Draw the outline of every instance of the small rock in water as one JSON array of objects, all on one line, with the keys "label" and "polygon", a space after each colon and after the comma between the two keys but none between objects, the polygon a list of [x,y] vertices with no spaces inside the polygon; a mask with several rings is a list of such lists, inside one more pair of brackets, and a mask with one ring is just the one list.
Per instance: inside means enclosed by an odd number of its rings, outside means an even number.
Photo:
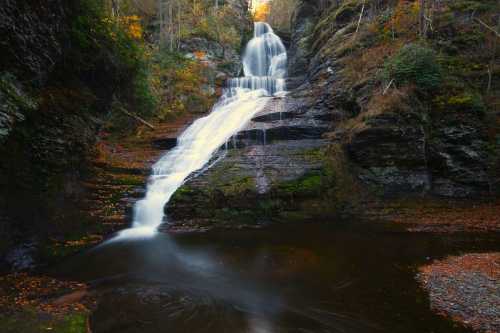
[{"label": "small rock in water", "polygon": [[35,262],[34,257],[36,250],[36,241],[30,241],[20,245],[9,251],[5,257],[5,261],[11,266],[12,270],[17,271],[32,270],[35,266]]}]

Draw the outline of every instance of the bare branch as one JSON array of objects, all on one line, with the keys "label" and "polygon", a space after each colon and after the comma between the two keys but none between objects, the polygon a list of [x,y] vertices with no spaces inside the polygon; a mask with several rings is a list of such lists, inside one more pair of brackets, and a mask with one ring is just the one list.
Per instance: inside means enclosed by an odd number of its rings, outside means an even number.
[{"label": "bare branch", "polygon": [[486,28],[494,33],[495,33],[496,36],[500,38],[500,33],[496,31],[497,30],[492,27],[488,25],[484,22],[478,18],[474,18],[474,20],[482,25]]},{"label": "bare branch", "polygon": [[363,15],[365,7],[365,1],[363,1],[363,3],[361,11],[357,25],[357,27],[355,33],[356,35],[359,29],[360,25]]}]

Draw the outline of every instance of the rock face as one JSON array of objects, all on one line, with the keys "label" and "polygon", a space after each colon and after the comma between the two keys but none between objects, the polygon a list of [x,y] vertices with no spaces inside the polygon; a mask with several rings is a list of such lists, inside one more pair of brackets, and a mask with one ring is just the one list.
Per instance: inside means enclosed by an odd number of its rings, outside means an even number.
[{"label": "rock face", "polygon": [[[255,116],[249,124],[219,151],[216,164],[194,176],[179,189],[168,205],[167,212],[170,218],[179,223],[194,219],[205,219],[229,222],[259,223],[267,220],[280,210],[292,209],[292,201],[299,197],[312,195],[321,185],[321,176],[324,162],[322,153],[328,142],[321,136],[330,129],[330,119],[325,120],[321,110],[310,110],[311,99],[307,94],[292,94],[282,97],[270,97],[265,108]],[[290,207],[284,207],[286,202],[290,203]]]},{"label": "rock face", "polygon": [[187,58],[196,59],[202,61],[210,68],[217,72],[216,74],[232,77],[233,76],[237,76],[241,68],[241,62],[239,56],[232,47],[213,41],[203,37],[193,37],[180,42],[180,50]]},{"label": "rock face", "polygon": [[294,12],[292,20],[292,31],[290,45],[288,52],[289,62],[289,75],[292,77],[304,75],[307,69],[308,59],[308,50],[307,45],[309,36],[313,27],[316,16],[316,1],[312,0],[306,0],[304,1],[299,1],[297,7]]},{"label": "rock face", "polygon": [[44,82],[61,55],[63,49],[59,37],[66,23],[66,16],[64,8],[64,1],[59,0],[41,1],[36,0],[23,2],[21,6],[17,0],[3,0],[0,9],[0,33],[3,37],[0,43],[3,51],[0,56],[0,70],[22,69],[22,73],[15,73],[29,76],[36,79],[38,83]]},{"label": "rock face", "polygon": [[368,127],[354,131],[352,139],[346,146],[348,155],[358,168],[358,178],[365,183],[384,186],[387,194],[403,192],[407,191],[424,193],[430,189],[431,177],[427,168],[426,147],[426,137],[424,129],[424,123],[417,114],[412,113],[406,114],[384,114],[370,119],[367,123]]},{"label": "rock face", "polygon": [[487,193],[490,189],[490,185],[495,179],[488,174],[489,164],[489,159],[487,131],[483,122],[478,116],[474,114],[459,118],[453,114],[433,120],[435,129],[430,141],[428,151],[429,166],[433,179],[433,193],[444,196],[453,197],[465,197]]},{"label": "rock face", "polygon": [[13,130],[16,123],[24,121],[26,117],[24,114],[27,111],[33,110],[37,107],[35,103],[21,88],[19,84],[13,76],[4,73],[0,78],[0,144],[3,144],[7,139],[9,135]]},{"label": "rock face", "polygon": [[[381,110],[368,102],[381,92],[376,91],[376,71],[364,73],[365,77],[353,80],[354,73],[348,73],[348,64],[358,60],[347,51],[352,47],[353,36],[356,32],[362,1],[347,0],[320,11],[318,2],[300,1],[295,16],[295,30],[292,34],[290,73],[307,73],[304,85],[308,85],[315,96],[314,108],[322,109],[324,114],[336,119],[331,137],[340,145],[348,161],[351,172],[366,189],[374,189],[376,193],[386,196],[418,195],[428,194],[458,198],[489,195],[495,190],[492,184],[498,183],[498,159],[495,163],[495,155],[490,153],[492,147],[498,147],[498,143],[492,142],[490,132],[498,132],[498,118],[487,126],[484,113],[475,111],[472,107],[441,110],[433,110],[431,103],[418,96],[409,102],[400,101],[392,104],[392,109]],[[368,51],[373,37],[369,35],[366,42],[360,36],[358,48]],[[298,87],[304,80],[301,76],[293,82]],[[368,61],[366,66],[373,66]]]},{"label": "rock face", "polygon": [[[353,80],[354,73],[347,73],[346,62],[352,62],[353,37],[363,2],[354,0],[341,1],[325,10],[318,1],[304,0],[298,2],[294,15],[288,52],[289,62],[287,85],[290,93],[283,98],[271,98],[264,111],[254,117],[249,125],[220,151],[219,161],[213,166],[192,177],[173,197],[166,211],[176,222],[199,218],[222,220],[234,220],[247,213],[248,220],[257,221],[271,211],[278,214],[284,211],[297,209],[301,200],[313,200],[334,207],[340,188],[347,178],[353,179],[357,190],[348,186],[347,192],[359,191],[386,197],[433,195],[456,198],[489,195],[493,185],[497,182],[493,157],[488,152],[491,147],[484,115],[472,110],[433,111],[423,96],[409,93],[408,96],[394,95],[379,98],[383,103],[372,103],[382,93],[376,90],[376,69],[364,78]],[[360,44],[369,48],[371,40],[366,42],[360,34]],[[374,12],[383,9],[370,7]],[[342,167],[330,165],[342,163]]]}]

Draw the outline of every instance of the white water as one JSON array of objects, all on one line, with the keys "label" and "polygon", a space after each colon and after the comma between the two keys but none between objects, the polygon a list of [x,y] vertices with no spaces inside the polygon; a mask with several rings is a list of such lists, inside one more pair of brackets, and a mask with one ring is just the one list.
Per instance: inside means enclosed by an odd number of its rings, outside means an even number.
[{"label": "white water", "polygon": [[150,177],[145,198],[137,202],[134,208],[134,218],[132,228],[122,231],[117,238],[142,238],[154,235],[158,226],[164,222],[164,208],[174,193],[183,183],[189,175],[205,166],[210,160],[218,149],[247,124],[254,115],[263,109],[269,96],[285,91],[284,77],[286,73],[286,51],[279,37],[274,34],[271,28],[267,23],[255,22],[254,38],[249,41],[244,54],[243,63],[245,77],[230,79],[224,94],[208,115],[195,121],[178,139],[177,147],[165,154],[153,167],[153,171]]}]

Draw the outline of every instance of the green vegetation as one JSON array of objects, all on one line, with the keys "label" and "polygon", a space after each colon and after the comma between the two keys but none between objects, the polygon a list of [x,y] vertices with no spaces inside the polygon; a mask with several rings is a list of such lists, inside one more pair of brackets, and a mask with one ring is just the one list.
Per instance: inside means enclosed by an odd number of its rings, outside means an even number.
[{"label": "green vegetation", "polygon": [[386,62],[384,68],[383,76],[386,82],[394,80],[397,86],[402,86],[408,84],[414,84],[419,89],[423,91],[430,91],[439,87],[441,82],[441,69],[436,58],[435,52],[431,49],[427,47],[412,43],[401,48],[398,53]]},{"label": "green vegetation", "polygon": [[444,111],[465,112],[470,112],[485,113],[485,107],[481,95],[476,93],[466,92],[462,93],[464,94],[448,96],[446,95],[441,95],[437,96],[434,100],[434,104],[440,109]]},{"label": "green vegetation", "polygon": [[74,19],[71,23],[69,34],[69,42],[71,46],[65,54],[64,64],[60,69],[58,80],[63,82],[76,79],[84,82],[94,93],[97,98],[102,97],[101,105],[108,105],[112,97],[119,101],[127,108],[143,116],[152,116],[157,103],[157,99],[152,90],[147,47],[142,39],[141,27],[138,19],[132,20],[133,16],[121,17],[109,17],[102,1],[94,0],[82,0],[68,9]]},{"label": "green vegetation", "polygon": [[20,332],[27,333],[51,332],[58,333],[87,333],[87,314],[70,314],[59,318],[47,315],[45,318],[40,317],[35,310],[25,310],[11,315],[0,315],[0,330],[5,333],[16,333]]}]

